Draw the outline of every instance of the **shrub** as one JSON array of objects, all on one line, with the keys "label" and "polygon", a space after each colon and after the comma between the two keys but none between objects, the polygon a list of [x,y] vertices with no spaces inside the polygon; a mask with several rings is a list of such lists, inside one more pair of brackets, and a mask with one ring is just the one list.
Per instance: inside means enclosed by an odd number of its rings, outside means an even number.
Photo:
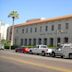
[{"label": "shrub", "polygon": [[49,48],[56,48],[56,46],[52,45],[48,45]]},{"label": "shrub", "polygon": [[9,49],[9,46],[4,46],[5,49]]},{"label": "shrub", "polygon": [[11,49],[14,49],[18,47],[17,45],[13,45],[12,47],[11,45]]}]

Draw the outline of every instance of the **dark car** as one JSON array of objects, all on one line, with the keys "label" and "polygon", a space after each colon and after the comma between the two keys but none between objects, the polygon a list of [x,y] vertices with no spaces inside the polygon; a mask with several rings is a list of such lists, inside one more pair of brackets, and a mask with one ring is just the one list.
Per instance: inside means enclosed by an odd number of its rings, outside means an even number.
[{"label": "dark car", "polygon": [[26,53],[30,53],[29,52],[30,49],[27,47],[18,47],[20,48],[16,48],[15,51],[16,52]]}]

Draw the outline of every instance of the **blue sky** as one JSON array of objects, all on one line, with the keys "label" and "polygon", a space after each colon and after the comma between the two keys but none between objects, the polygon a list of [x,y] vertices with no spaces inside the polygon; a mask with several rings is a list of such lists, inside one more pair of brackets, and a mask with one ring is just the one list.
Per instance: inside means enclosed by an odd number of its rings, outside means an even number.
[{"label": "blue sky", "polygon": [[26,21],[27,20],[35,18],[42,18],[42,17],[46,18],[50,18],[54,17],[67,15],[72,14],[72,0],[0,0],[0,20],[4,21],[6,23],[10,23],[11,24],[12,23],[12,19],[8,18],[8,14],[13,10],[19,11],[18,12],[20,16],[21,17],[14,22],[17,24],[22,23]]}]

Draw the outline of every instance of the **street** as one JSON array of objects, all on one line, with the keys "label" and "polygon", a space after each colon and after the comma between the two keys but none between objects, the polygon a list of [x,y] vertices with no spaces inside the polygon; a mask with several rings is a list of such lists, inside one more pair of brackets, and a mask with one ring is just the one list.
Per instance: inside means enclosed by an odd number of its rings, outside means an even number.
[{"label": "street", "polygon": [[72,72],[72,59],[65,59],[57,58],[47,57],[35,55],[27,54],[20,53],[16,53],[12,50],[0,50],[0,72]]}]

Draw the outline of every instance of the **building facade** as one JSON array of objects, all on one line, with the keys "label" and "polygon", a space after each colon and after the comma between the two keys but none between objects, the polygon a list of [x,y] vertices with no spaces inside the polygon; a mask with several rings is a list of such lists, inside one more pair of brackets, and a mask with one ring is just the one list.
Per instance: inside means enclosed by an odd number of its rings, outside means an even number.
[{"label": "building facade", "polygon": [[[64,16],[55,18],[47,19],[42,19],[44,18],[38,19],[28,20],[28,21],[22,24],[15,25],[14,28],[14,36],[13,39],[14,37],[13,42],[16,46],[17,45],[21,46],[22,45],[33,45],[40,44],[51,45],[55,46],[59,43],[71,43],[72,41],[72,15],[67,15],[69,16]],[[11,27],[10,26],[8,32],[7,30],[8,35],[7,33],[7,39],[9,40],[11,36],[11,30],[10,32]]]},{"label": "building facade", "polygon": [[5,39],[6,39],[7,29],[7,27],[10,25],[5,23],[1,20],[0,21],[0,40]]}]

